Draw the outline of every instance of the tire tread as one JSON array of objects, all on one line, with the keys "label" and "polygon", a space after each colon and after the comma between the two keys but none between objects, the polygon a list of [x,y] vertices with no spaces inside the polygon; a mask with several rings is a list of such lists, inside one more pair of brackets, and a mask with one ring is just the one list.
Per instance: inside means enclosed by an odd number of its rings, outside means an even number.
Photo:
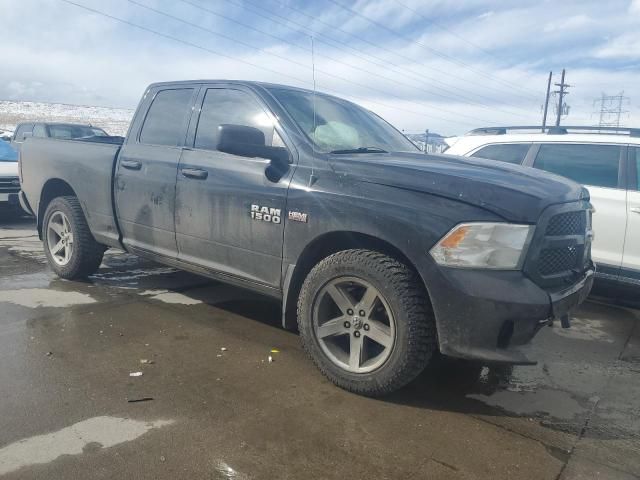
[{"label": "tire tread", "polygon": [[[301,333],[303,347],[311,359],[325,376],[341,388],[366,396],[382,396],[397,390],[416,378],[425,368],[437,348],[436,327],[432,308],[423,284],[415,271],[405,264],[381,252],[363,249],[350,249],[335,253],[321,260],[310,272],[303,284],[298,301],[298,326]],[[403,316],[406,320],[408,329],[408,346],[402,362],[392,373],[375,382],[359,382],[345,376],[337,375],[316,357],[312,338],[306,333],[304,322],[310,321],[310,305],[313,301],[312,279],[326,270],[342,264],[359,264],[380,274],[399,298],[404,308]]]},{"label": "tire tread", "polygon": [[62,266],[58,265],[51,259],[45,241],[45,249],[49,263],[58,276],[69,280],[85,278],[98,270],[103,258],[105,247],[97,242],[91,232],[79,201],[76,196],[64,196],[53,199],[48,206],[44,216],[43,229],[46,230],[49,217],[55,210],[65,210],[70,216],[73,232],[73,257],[67,265]]}]

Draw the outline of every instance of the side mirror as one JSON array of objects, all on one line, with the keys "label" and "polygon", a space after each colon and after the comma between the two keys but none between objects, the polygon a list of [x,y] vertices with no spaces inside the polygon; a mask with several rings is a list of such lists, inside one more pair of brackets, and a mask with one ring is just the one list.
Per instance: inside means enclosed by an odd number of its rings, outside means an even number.
[{"label": "side mirror", "polygon": [[275,147],[266,145],[264,133],[260,130],[250,126],[227,124],[223,124],[218,126],[218,141],[217,150],[231,154],[246,157],[252,157],[265,158],[279,164],[289,164],[289,153],[287,149],[283,147]]},{"label": "side mirror", "polygon": [[24,132],[22,136],[22,141],[24,141],[28,138],[34,137],[33,136],[33,132]]}]

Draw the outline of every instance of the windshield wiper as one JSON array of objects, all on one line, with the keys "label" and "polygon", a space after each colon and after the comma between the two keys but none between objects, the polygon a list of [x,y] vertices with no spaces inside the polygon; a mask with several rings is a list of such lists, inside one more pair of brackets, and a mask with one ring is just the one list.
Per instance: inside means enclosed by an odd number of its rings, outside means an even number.
[{"label": "windshield wiper", "polygon": [[334,154],[347,154],[368,153],[388,153],[387,151],[378,147],[357,147],[359,148],[334,150],[329,153]]}]

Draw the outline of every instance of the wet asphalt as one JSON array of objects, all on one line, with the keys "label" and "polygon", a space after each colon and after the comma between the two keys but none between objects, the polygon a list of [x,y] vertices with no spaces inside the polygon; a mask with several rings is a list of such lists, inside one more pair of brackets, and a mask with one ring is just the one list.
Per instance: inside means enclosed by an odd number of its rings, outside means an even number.
[{"label": "wet asphalt", "polygon": [[544,328],[526,352],[540,361],[536,367],[463,368],[442,361],[409,386],[384,400],[364,398],[342,391],[325,380],[304,355],[296,334],[280,329],[279,305],[268,298],[110,250],[99,272],[85,283],[58,280],[48,268],[32,222],[27,219],[0,219],[0,479],[362,479],[640,479],[640,311],[620,304],[637,296],[608,289],[575,312],[572,329]]}]

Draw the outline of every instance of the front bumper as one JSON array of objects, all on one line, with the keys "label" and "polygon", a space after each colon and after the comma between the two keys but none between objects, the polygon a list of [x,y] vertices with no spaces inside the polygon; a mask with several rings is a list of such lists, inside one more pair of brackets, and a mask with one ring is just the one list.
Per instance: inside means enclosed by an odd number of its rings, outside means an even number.
[{"label": "front bumper", "polygon": [[523,272],[457,269],[441,267],[433,270],[429,285],[429,291],[435,314],[438,331],[440,350],[445,355],[490,363],[529,364],[537,363],[526,356],[516,347],[529,342],[543,326],[567,314],[586,299],[592,287],[594,276],[593,268],[587,269],[581,277],[568,286],[552,291],[543,290],[526,276]]}]

